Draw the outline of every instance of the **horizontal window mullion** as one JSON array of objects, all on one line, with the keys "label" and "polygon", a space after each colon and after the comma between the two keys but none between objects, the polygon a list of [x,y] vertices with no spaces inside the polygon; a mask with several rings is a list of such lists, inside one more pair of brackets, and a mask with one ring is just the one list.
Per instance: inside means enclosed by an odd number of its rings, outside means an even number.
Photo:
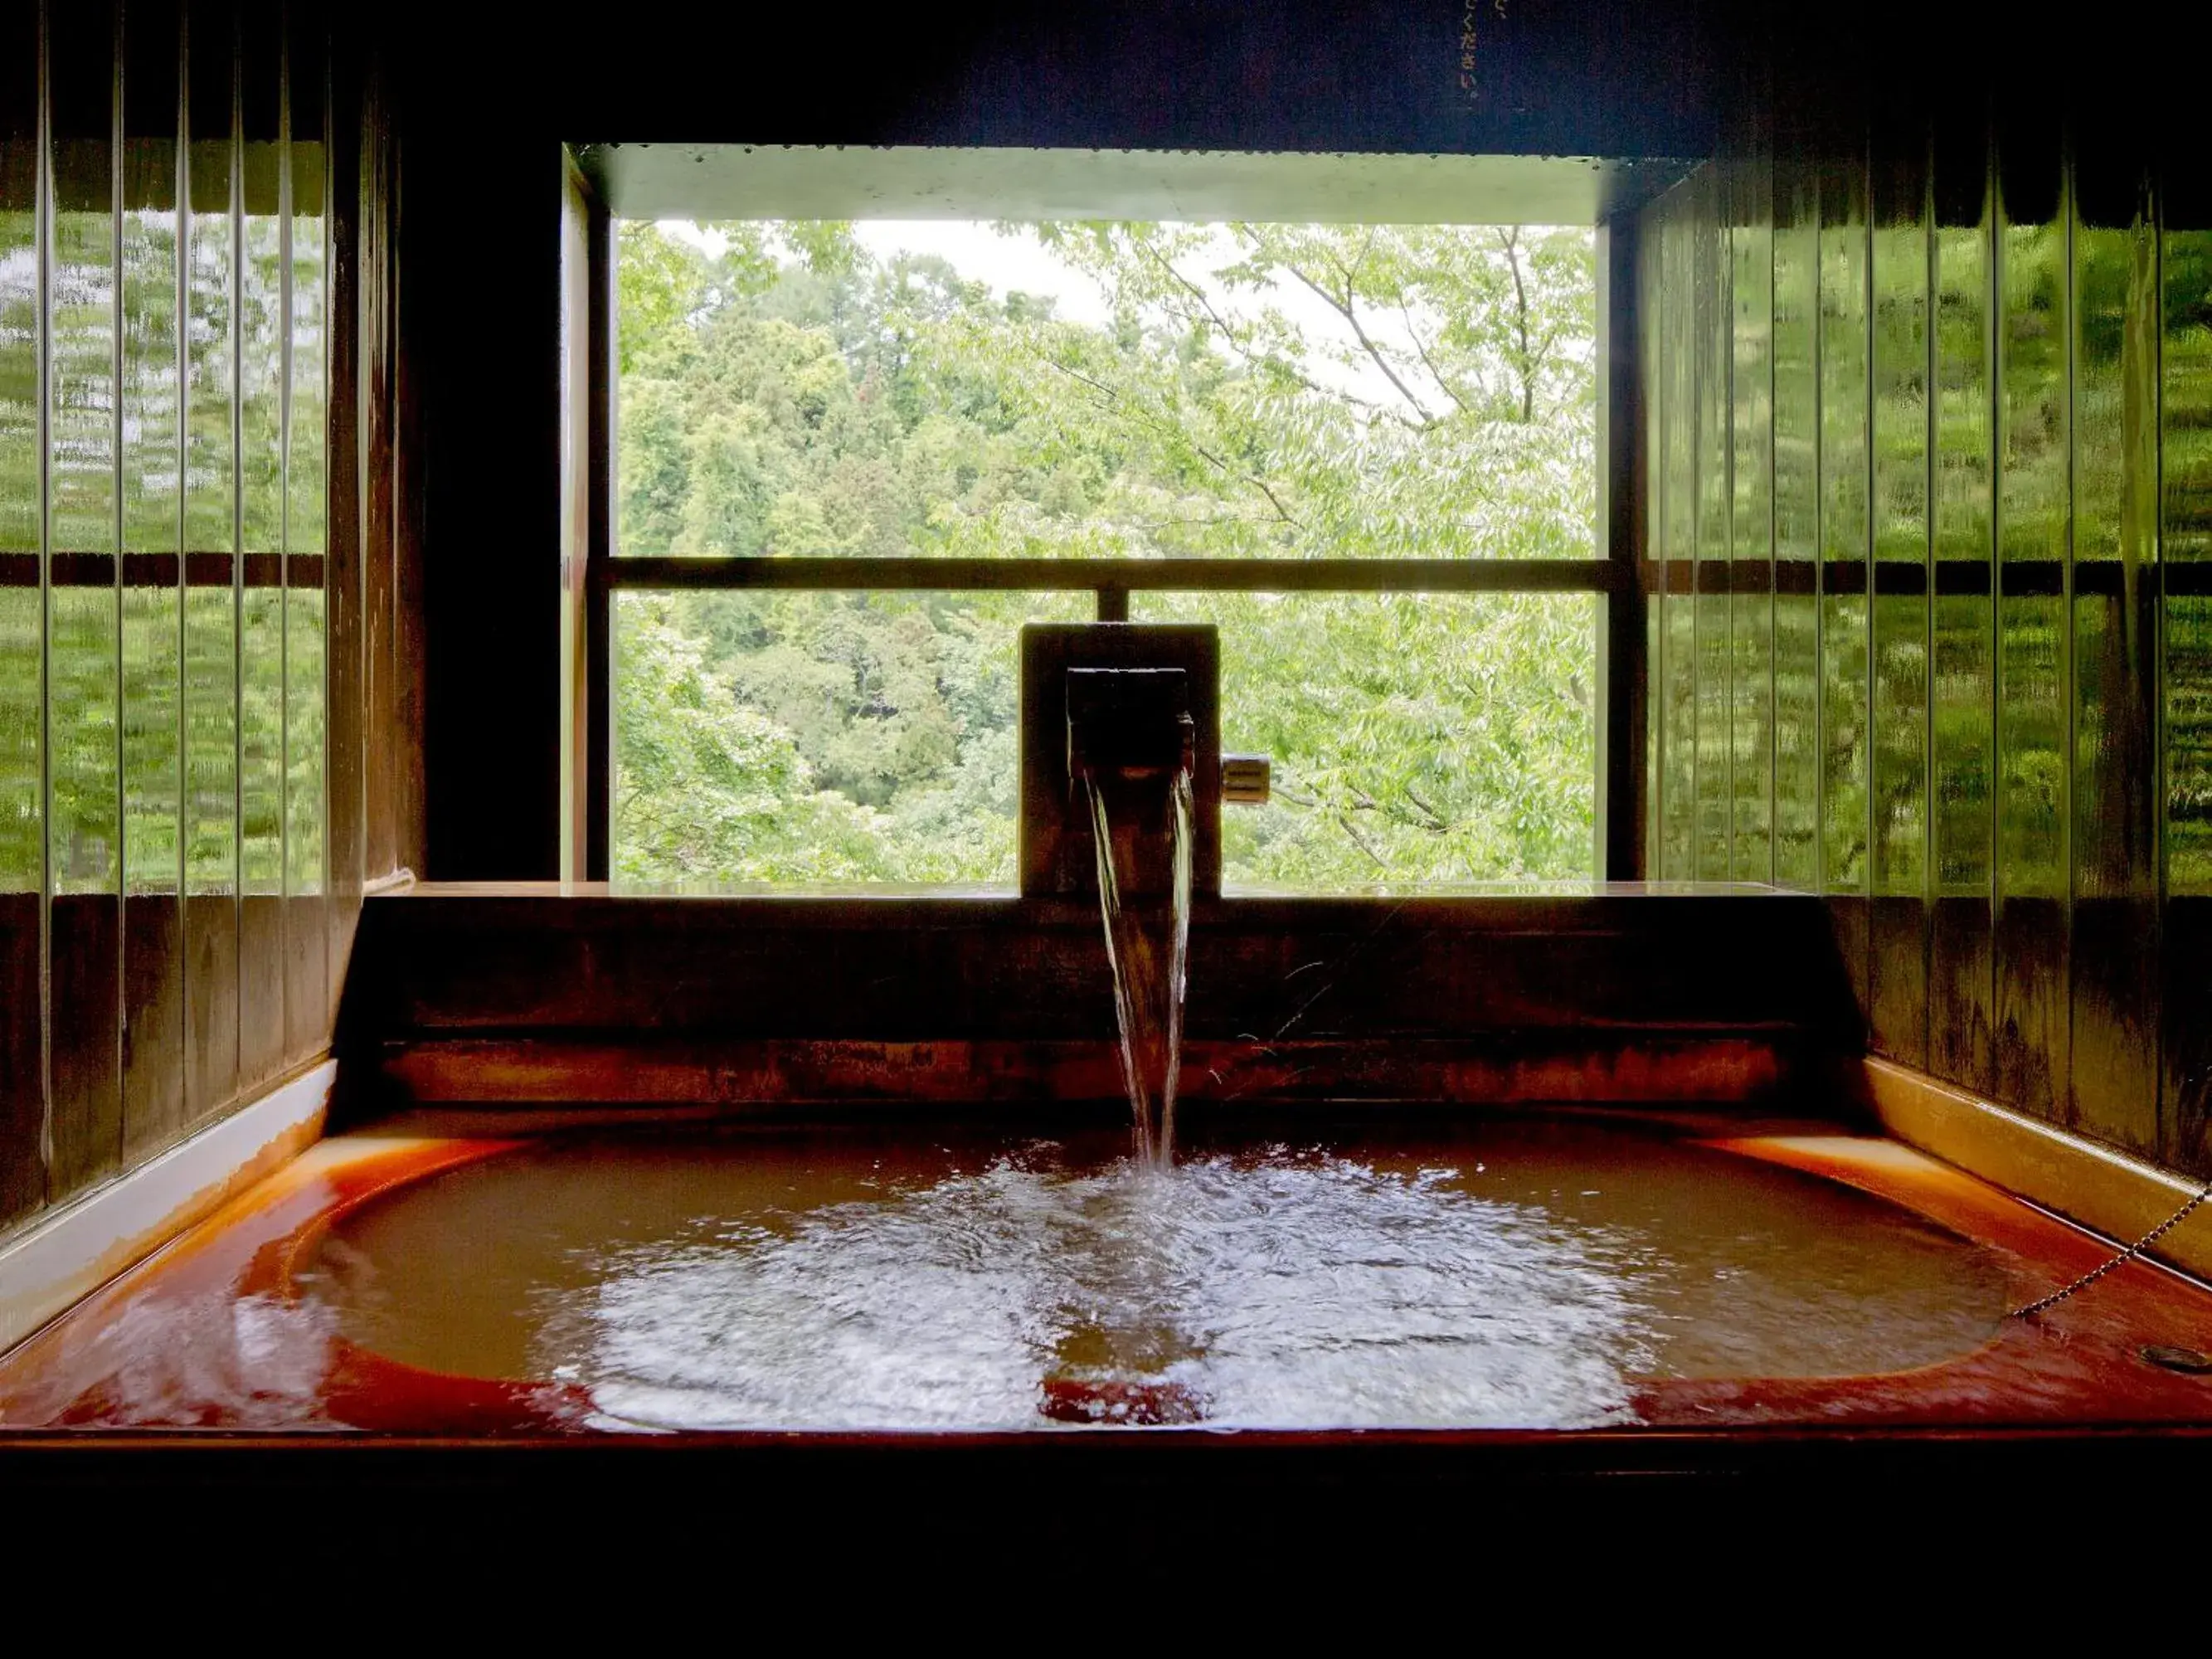
[{"label": "horizontal window mullion", "polygon": [[[189,587],[228,589],[236,584],[250,589],[286,587],[319,590],[324,585],[324,555],[295,553],[288,556],[275,553],[191,552],[180,558],[173,552],[127,552],[118,557],[114,553],[57,550],[47,556],[45,580],[53,588],[112,588],[119,578],[124,587],[136,589]],[[39,555],[30,552],[0,552],[0,588],[39,586],[40,576]],[[242,560],[242,576],[235,569]]]},{"label": "horizontal window mullion", "polygon": [[809,589],[1225,592],[1612,592],[1626,587],[1626,567],[1604,560],[1413,560],[1392,559],[1270,560],[976,560],[953,558],[826,558],[778,557],[620,557],[600,566],[605,586],[622,590]]}]

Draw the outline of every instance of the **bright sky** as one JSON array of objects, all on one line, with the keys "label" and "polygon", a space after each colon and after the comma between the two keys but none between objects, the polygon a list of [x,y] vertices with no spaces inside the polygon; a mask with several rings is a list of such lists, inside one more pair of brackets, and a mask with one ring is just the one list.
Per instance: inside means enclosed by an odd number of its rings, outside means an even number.
[{"label": "bright sky", "polygon": [[1111,318],[1104,295],[1087,276],[1066,265],[1030,237],[1005,235],[981,222],[880,220],[860,222],[854,225],[854,237],[881,260],[900,252],[935,254],[946,258],[965,278],[984,281],[1000,295],[1014,289],[1055,300],[1057,314],[1078,323],[1103,324]]}]

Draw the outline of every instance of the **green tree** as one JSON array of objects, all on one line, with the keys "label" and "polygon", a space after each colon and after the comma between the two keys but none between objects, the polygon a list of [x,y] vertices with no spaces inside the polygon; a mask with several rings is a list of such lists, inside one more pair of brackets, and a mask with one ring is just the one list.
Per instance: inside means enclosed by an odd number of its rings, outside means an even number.
[{"label": "green tree", "polygon": [[[1595,544],[1594,280],[1589,234],[1481,227],[1007,225],[1098,285],[1112,310],[1103,326],[1060,318],[1049,299],[994,292],[936,257],[872,257],[842,224],[622,228],[621,543],[625,552],[805,556],[1584,557]],[[847,878],[1005,881],[1012,876],[1017,628],[1030,617],[1085,615],[1088,596],[759,592],[627,597],[619,610],[617,869],[641,880]],[[1591,862],[1593,605],[1583,595],[1486,599],[1263,594],[1146,599],[1142,617],[1209,617],[1222,627],[1227,739],[1277,757],[1278,800],[1228,822],[1230,878],[1290,885],[1583,875]]]}]

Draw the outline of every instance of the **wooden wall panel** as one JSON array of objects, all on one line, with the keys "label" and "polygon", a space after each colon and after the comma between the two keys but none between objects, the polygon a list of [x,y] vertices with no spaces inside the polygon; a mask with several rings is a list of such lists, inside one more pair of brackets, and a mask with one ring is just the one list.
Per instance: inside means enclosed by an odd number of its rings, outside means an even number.
[{"label": "wooden wall panel", "polygon": [[1729,214],[1722,186],[1727,173],[1718,167],[1706,170],[1693,210],[1691,248],[1692,390],[1691,456],[1693,477],[1695,708],[1692,723],[1698,750],[1693,835],[1693,873],[1701,879],[1729,880],[1733,862],[1734,738],[1732,615],[1730,339],[1733,315]]},{"label": "wooden wall panel", "polygon": [[1655,495],[1656,542],[1662,586],[1661,654],[1656,665],[1662,685],[1663,764],[1658,772],[1661,838],[1656,850],[1657,869],[1669,878],[1686,878],[1695,873],[1698,811],[1696,524],[1697,364],[1695,239],[1698,204],[1686,185],[1675,191],[1675,210],[1660,220],[1656,265],[1667,301],[1652,313],[1659,337],[1659,412],[1658,482]]},{"label": "wooden wall panel", "polygon": [[185,749],[185,1121],[196,1126],[220,1113],[235,1097],[239,1070],[239,614],[242,592],[238,536],[235,336],[237,249],[233,222],[238,194],[237,18],[228,6],[197,0],[185,19],[186,157],[184,534],[187,568],[183,650]]},{"label": "wooden wall panel", "polygon": [[1729,389],[1730,534],[1733,574],[1729,619],[1732,706],[1730,872],[1735,880],[1774,880],[1775,684],[1774,621],[1772,157],[1755,149],[1730,162],[1728,196],[1730,323]]},{"label": "wooden wall panel", "polygon": [[234,892],[189,892],[185,902],[184,927],[188,1015],[185,1040],[185,1115],[188,1124],[197,1126],[220,1114],[235,1097],[239,1068],[239,902]]},{"label": "wooden wall panel", "polygon": [[329,1029],[327,895],[329,884],[328,799],[328,616],[329,426],[325,100],[325,54],[319,27],[309,18],[289,21],[282,126],[285,148],[283,250],[287,329],[283,523],[285,1059],[289,1067],[319,1053]]},{"label": "wooden wall panel", "polygon": [[1978,100],[1968,109],[1938,108],[1934,123],[1933,167],[1934,258],[1932,307],[1933,391],[1930,745],[1932,823],[1929,1065],[1937,1073],[1985,1093],[1995,1087],[1995,971],[1992,954],[1995,720],[1994,484],[1991,280],[1995,219],[1990,137],[1984,110]]},{"label": "wooden wall panel", "polygon": [[[19,7],[0,18],[0,1231],[152,1155],[327,1048],[362,878],[362,476],[380,478],[389,525],[393,428],[387,420],[362,447],[355,299],[362,128],[387,156],[391,137],[362,101],[359,38],[326,56],[327,25],[312,0],[136,0],[129,8]],[[388,538],[379,557],[389,648],[402,605]],[[388,166],[372,185],[380,224],[392,210]],[[336,214],[335,158],[354,197]],[[380,820],[420,822],[418,797]],[[416,742],[387,718],[385,742]]]},{"label": "wooden wall panel", "polygon": [[47,1198],[56,1201],[113,1172],[122,1145],[121,597],[118,548],[116,127],[119,85],[112,14],[101,8],[51,8],[46,14],[46,807],[50,1030]]},{"label": "wooden wall panel", "polygon": [[2158,295],[2156,236],[2147,149],[2114,122],[2074,167],[2072,244],[2074,540],[2070,611],[2073,737],[2072,782],[2071,1091],[2074,1117],[2088,1132],[2151,1157],[2160,1153],[2155,1009],[2158,994],[2155,645],[2157,623]]},{"label": "wooden wall panel", "polygon": [[[1830,17],[1776,22],[1771,263],[1774,566],[1771,635],[1738,599],[1728,673],[1743,673],[1743,623],[1772,651],[1775,877],[1824,891],[1845,954],[1868,951],[1862,998],[1874,1047],[2026,1111],[2194,1171],[2212,1164],[2212,198],[2187,97],[2160,94],[2158,71],[2093,42],[2082,64],[2050,61],[2039,44],[1931,37],[1918,52],[1866,58],[1861,80],[1832,37],[1861,25]],[[1706,655],[1655,681],[1653,775],[1679,778],[1713,670]],[[1643,301],[1658,356],[1702,314],[1700,295],[1662,263]],[[1757,867],[1767,825],[1746,811],[1732,816],[1732,868]],[[1701,197],[1684,188],[1645,213],[1693,240]],[[1657,490],[1679,441],[1662,422],[1650,437]],[[1856,179],[1873,187],[1864,279]],[[1844,119],[1856,87],[1875,116],[1869,132]]]},{"label": "wooden wall panel", "polygon": [[1932,250],[1926,129],[1917,106],[1885,108],[1871,196],[1870,335],[1871,642],[1869,1041],[1882,1054],[1913,1066],[1924,1065],[1927,1053],[1929,686],[1930,271]]},{"label": "wooden wall panel", "polygon": [[0,13],[0,1229],[35,1211],[45,1200],[45,986],[44,598],[39,494],[42,451],[37,393],[39,293],[36,232],[40,168],[39,32],[35,12],[18,6]]},{"label": "wooden wall panel", "polygon": [[179,238],[181,17],[176,4],[149,0],[125,12],[119,256],[121,538],[127,564],[122,592],[122,743],[124,824],[123,1106],[125,1158],[134,1160],[165,1146],[184,1129],[183,726],[182,381]]},{"label": "wooden wall panel", "polygon": [[1796,148],[1778,146],[1774,174],[1771,294],[1772,395],[1774,769],[1774,869],[1778,884],[1810,890],[1818,886],[1820,854],[1820,789],[1819,631],[1817,268],[1819,227],[1815,176]]},{"label": "wooden wall panel", "polygon": [[1863,1007],[1867,1002],[1870,969],[1869,877],[1870,721],[1869,535],[1869,232],[1867,175],[1862,157],[1823,164],[1819,172],[1816,258],[1819,601],[1820,886],[1828,896],[1838,947]]},{"label": "wooden wall panel", "polygon": [[385,120],[387,96],[382,64],[371,59],[362,88],[366,114],[360,163],[360,203],[356,303],[359,436],[364,463],[361,472],[362,562],[362,708],[364,756],[364,877],[374,879],[400,867],[400,831],[394,802],[403,763],[396,750],[399,725],[401,667],[394,562],[394,481],[390,468],[375,462],[392,453],[396,334],[393,312],[396,271],[393,242],[395,148]]},{"label": "wooden wall panel", "polygon": [[[428,868],[426,778],[428,576],[425,540],[429,475],[423,435],[428,415],[422,362],[422,280],[405,265],[408,231],[404,191],[408,149],[394,138],[388,187],[391,258],[388,463],[379,471],[389,489],[392,630],[390,727],[381,740],[392,757],[387,799],[392,819],[392,867],[422,872]],[[550,673],[558,641],[553,586],[533,584],[518,572],[488,592],[486,604],[457,611],[471,634],[481,630],[484,613],[507,611],[510,593],[516,602],[513,632],[538,646],[533,656]],[[549,795],[536,802],[531,837],[550,849],[557,835],[557,803]],[[418,245],[434,250],[417,261],[417,270],[449,267],[434,224],[418,233]],[[536,339],[540,374],[551,377],[550,327]],[[552,495],[550,471],[537,506],[550,511]],[[426,155],[422,171],[434,176],[440,164]],[[550,194],[556,173],[549,167],[544,185]],[[546,700],[542,694],[531,699],[543,713]]]},{"label": "wooden wall panel", "polygon": [[124,909],[123,1154],[127,1163],[161,1149],[176,1139],[185,1127],[185,1031],[183,995],[185,954],[182,900],[176,893],[132,893],[125,896]]},{"label": "wooden wall panel", "polygon": [[281,143],[283,89],[280,12],[273,0],[241,0],[239,197],[234,231],[237,250],[237,500],[241,576],[239,613],[240,1015],[239,1093],[250,1096],[282,1073],[284,1060],[285,651],[283,571],[286,328],[283,250],[285,156]]},{"label": "wooden wall panel", "polygon": [[2212,1168],[2212,594],[2204,580],[2212,571],[2212,181],[2203,178],[2193,131],[2179,151],[2169,147],[2160,177],[2160,569],[2162,604],[2159,639],[2163,760],[2160,822],[2162,883],[2160,1024],[2161,1141],[2166,1158],[2187,1168]]},{"label": "wooden wall panel", "polygon": [[49,1114],[46,1194],[49,1203],[58,1201],[115,1172],[121,1157],[123,1124],[120,1060],[121,902],[113,894],[55,894],[49,899],[49,994],[52,1024],[48,1060]]},{"label": "wooden wall panel", "polygon": [[2069,757],[2070,648],[2065,608],[2070,547],[2068,447],[2070,416],[2067,196],[2062,131],[2053,106],[2034,94],[2049,88],[2014,83],[2000,123],[1996,282],[1997,514],[1996,1075],[2000,1095],[2041,1118],[2069,1119],[2069,812],[2064,781]]},{"label": "wooden wall panel", "polygon": [[34,890],[0,892],[0,1228],[33,1213],[44,1205],[46,1182],[42,1144],[45,1123],[43,1014],[43,946],[40,895]]},{"label": "wooden wall panel", "polygon": [[335,1024],[357,927],[364,855],[364,746],[362,714],[365,683],[360,424],[360,332],[354,324],[359,292],[362,130],[361,52],[356,23],[336,21],[327,37],[326,123],[329,147],[325,188],[327,208],[328,332],[326,750],[329,896],[325,949],[329,1021]]}]

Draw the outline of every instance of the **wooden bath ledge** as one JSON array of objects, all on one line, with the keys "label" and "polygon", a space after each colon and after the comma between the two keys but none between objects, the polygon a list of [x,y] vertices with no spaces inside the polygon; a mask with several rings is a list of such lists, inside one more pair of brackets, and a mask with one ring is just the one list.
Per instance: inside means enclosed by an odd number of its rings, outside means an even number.
[{"label": "wooden bath ledge", "polygon": [[[367,902],[341,1028],[341,1054],[382,1085],[382,1106],[420,1103],[696,1106],[1105,1103],[1120,1099],[1109,967],[1095,908],[981,889],[836,889],[684,895],[620,892],[604,884],[427,883]],[[1858,1048],[1856,1010],[1819,899],[1752,885],[1577,884],[1314,896],[1233,893],[1194,910],[1183,1097],[1194,1103],[1358,1101],[1750,1103],[1826,1086],[1815,1060]]]},{"label": "wooden bath ledge", "polygon": [[[2203,1184],[2016,1112],[1911,1068],[1880,1058],[1863,1060],[1866,1088],[1882,1127],[1894,1138],[2116,1241],[2130,1243],[2175,1213]],[[2207,1204],[2161,1239],[2148,1254],[2202,1279],[2212,1281],[2212,1204]]]}]

